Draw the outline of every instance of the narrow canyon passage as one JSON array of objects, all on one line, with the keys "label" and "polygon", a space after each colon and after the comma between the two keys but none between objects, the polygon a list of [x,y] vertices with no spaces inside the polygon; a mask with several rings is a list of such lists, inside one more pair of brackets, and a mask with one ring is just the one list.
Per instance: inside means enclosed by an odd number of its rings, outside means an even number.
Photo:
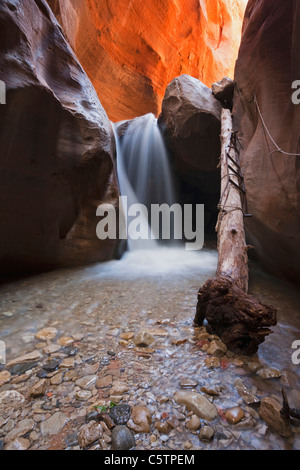
[{"label": "narrow canyon passage", "polygon": [[[300,334],[299,299],[297,291],[266,275],[253,265],[251,291],[269,304],[276,303],[279,313],[279,320],[274,332],[260,348],[259,353],[253,357],[239,356],[223,352],[213,355],[211,350],[205,352],[215,338],[206,334],[204,329],[192,327],[199,280],[202,284],[215,272],[217,256],[216,251],[206,249],[189,257],[185,251],[161,249],[158,253],[143,252],[127,254],[123,259],[85,268],[64,269],[3,284],[0,289],[1,329],[0,340],[5,340],[8,367],[11,375],[6,384],[2,382],[1,391],[14,390],[27,399],[20,410],[12,398],[7,411],[2,408],[0,441],[8,446],[11,439],[20,433],[26,434],[20,444],[31,442],[31,449],[80,449],[86,445],[90,448],[111,449],[111,430],[103,423],[102,437],[96,443],[86,442],[84,430],[88,423],[95,423],[95,416],[113,403],[127,405],[148,417],[131,424],[134,431],[136,450],[231,449],[299,449],[299,433],[285,438],[269,428],[259,414],[260,402],[266,397],[274,397],[281,403],[281,387],[286,389],[291,406],[300,408],[299,393],[300,369],[292,363],[292,343]],[[187,396],[183,399],[190,400],[191,390],[206,398],[216,408],[216,415],[209,418],[205,415],[208,403],[192,403],[186,407],[178,398],[178,392]],[[139,348],[134,342],[141,332],[147,332],[149,344]],[[34,385],[46,379],[46,387],[40,395],[34,392]]]}]

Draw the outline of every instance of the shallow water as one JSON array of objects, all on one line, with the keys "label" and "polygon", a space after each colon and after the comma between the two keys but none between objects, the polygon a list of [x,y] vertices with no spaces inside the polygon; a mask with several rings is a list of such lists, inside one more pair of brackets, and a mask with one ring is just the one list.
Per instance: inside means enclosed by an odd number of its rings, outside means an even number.
[{"label": "shallow water", "polygon": [[[273,395],[281,401],[281,387],[285,386],[289,394],[291,405],[300,408],[299,386],[300,382],[300,365],[294,365],[291,360],[293,340],[300,339],[300,297],[296,289],[265,274],[255,266],[251,267],[250,291],[266,303],[271,304],[278,309],[278,324],[260,349],[255,358],[241,358],[237,361],[229,361],[225,366],[212,369],[204,364],[207,354],[197,346],[193,324],[199,286],[215,274],[218,254],[213,249],[194,252],[161,248],[155,252],[129,252],[120,260],[86,267],[59,270],[0,285],[0,339],[6,343],[8,361],[23,352],[33,350],[37,342],[34,335],[43,327],[54,326],[63,337],[81,333],[86,341],[87,353],[104,357],[107,350],[113,350],[125,370],[129,391],[124,400],[132,404],[141,401],[149,406],[154,416],[164,412],[172,413],[174,406],[172,399],[175,392],[180,389],[180,381],[186,377],[198,380],[197,392],[201,387],[220,388],[221,394],[213,399],[220,412],[238,404],[244,406],[234,387],[235,380],[240,377],[249,388],[254,387],[258,397]],[[222,420],[221,424],[232,434],[232,439],[216,436],[212,443],[206,444],[201,443],[196,433],[185,430],[157,441],[154,448],[146,434],[137,437],[137,448],[182,449],[184,441],[188,440],[194,449],[208,448],[249,449],[282,449],[299,447],[298,435],[285,439],[267,430],[259,418],[251,429],[233,428]],[[156,330],[154,351],[148,358],[137,355],[133,347],[119,345],[119,333],[126,331],[136,332],[143,328]],[[273,366],[283,374],[280,379],[263,380],[248,366],[254,362],[262,367]],[[170,400],[161,404],[157,398],[165,394]],[[182,344],[174,345],[173,340],[183,340]]]}]

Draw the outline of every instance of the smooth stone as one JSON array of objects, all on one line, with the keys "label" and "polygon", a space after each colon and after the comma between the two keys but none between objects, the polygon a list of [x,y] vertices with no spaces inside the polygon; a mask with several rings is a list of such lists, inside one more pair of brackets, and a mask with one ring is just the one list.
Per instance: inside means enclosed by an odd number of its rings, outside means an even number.
[{"label": "smooth stone", "polygon": [[195,431],[199,430],[201,426],[201,422],[199,417],[198,416],[194,414],[187,423],[186,426],[189,430],[194,431]]},{"label": "smooth stone", "polygon": [[113,379],[112,375],[107,375],[103,377],[98,377],[95,383],[95,385],[97,389],[106,388],[112,386]]},{"label": "smooth stone", "polygon": [[12,360],[7,363],[7,368],[9,368],[16,365],[24,363],[28,363],[36,362],[42,359],[43,357],[43,355],[37,350],[34,351],[23,355],[22,355]]},{"label": "smooth stone", "polygon": [[42,396],[46,393],[48,382],[46,379],[42,379],[38,382],[31,388],[30,395],[31,396],[35,398],[41,396]]},{"label": "smooth stone", "polygon": [[148,332],[145,330],[143,330],[138,333],[138,334],[133,340],[134,344],[139,347],[147,347],[154,343],[155,341],[154,337]]},{"label": "smooth stone", "polygon": [[56,328],[51,327],[47,327],[37,332],[36,337],[36,339],[43,341],[49,341],[53,339],[54,339],[58,332]]},{"label": "smooth stone", "polygon": [[25,419],[21,421],[4,437],[4,441],[6,444],[20,437],[22,437],[33,430],[35,423],[32,419]]},{"label": "smooth stone", "polygon": [[45,347],[44,346],[43,350],[42,350],[44,354],[52,354],[60,350],[61,348],[61,346],[57,344],[50,344]]},{"label": "smooth stone", "polygon": [[198,382],[199,381],[188,378],[185,378],[180,381],[180,387],[184,389],[189,388],[196,388],[198,384]]},{"label": "smooth stone", "polygon": [[121,425],[117,425],[112,431],[111,439],[112,441],[112,447],[111,445],[112,450],[129,450],[135,447],[135,438],[133,434],[128,427]]},{"label": "smooth stone", "polygon": [[134,335],[134,333],[132,332],[127,332],[120,334],[120,338],[124,340],[129,341],[132,339],[133,339]]},{"label": "smooth stone", "polygon": [[214,429],[208,426],[203,426],[200,431],[199,436],[200,440],[204,442],[208,442],[212,440],[214,435]]},{"label": "smooth stone", "polygon": [[116,425],[126,425],[130,418],[131,414],[131,408],[129,405],[125,404],[121,404],[116,406],[115,406],[111,409],[110,414],[110,416],[113,420]]},{"label": "smooth stone", "polygon": [[80,390],[75,393],[75,398],[81,401],[85,401],[91,398],[92,396],[92,392],[88,390]]},{"label": "smooth stone", "polygon": [[260,401],[243,383],[240,379],[237,379],[234,385],[240,397],[244,400],[246,404],[250,405],[251,404],[259,403]]},{"label": "smooth stone", "polygon": [[21,405],[25,402],[25,398],[22,394],[17,391],[13,390],[10,390],[6,391],[0,392],[0,409],[1,411],[5,411],[8,409],[15,409],[21,407]]},{"label": "smooth stone", "polygon": [[292,434],[291,429],[290,423],[283,418],[281,414],[282,404],[276,400],[270,397],[267,397],[262,399],[260,406],[259,413],[261,417],[269,427],[279,434],[284,437],[288,437]]},{"label": "smooth stone", "polygon": [[35,361],[33,362],[28,362],[12,365],[14,366],[7,366],[11,375],[19,375],[23,374],[27,371],[33,368],[37,365],[37,362]]},{"label": "smooth stone", "polygon": [[95,421],[90,421],[90,422],[82,426],[79,431],[78,436],[78,442],[81,448],[86,448],[90,446],[100,439],[102,435],[102,428],[101,424],[100,424]]},{"label": "smooth stone", "polygon": [[98,376],[96,375],[90,375],[77,379],[74,384],[85,390],[89,390],[94,386],[96,381],[98,378]]},{"label": "smooth stone", "polygon": [[150,426],[152,421],[151,414],[150,410],[147,407],[138,405],[138,406],[133,407],[132,411],[131,416],[127,424],[128,427],[132,430],[137,433],[149,433],[150,431]]},{"label": "smooth stone", "polygon": [[220,366],[220,359],[216,357],[212,356],[210,357],[206,357],[204,361],[206,366],[209,368],[219,368]]},{"label": "smooth stone", "polygon": [[75,366],[75,359],[72,357],[68,357],[64,359],[63,359],[59,365],[59,368],[67,369],[76,367]]},{"label": "smooth stone", "polygon": [[112,387],[109,392],[110,396],[118,395],[122,395],[128,391],[129,389],[128,385],[126,383],[117,381],[115,382],[114,382]]},{"label": "smooth stone", "polygon": [[60,432],[68,421],[68,417],[62,412],[57,411],[59,412],[54,413],[51,417],[44,421],[40,423],[41,434],[45,437],[57,434]]},{"label": "smooth stone", "polygon": [[70,346],[74,343],[74,339],[70,337],[62,337],[60,338],[59,338],[57,342],[63,347],[67,347]]},{"label": "smooth stone", "polygon": [[50,381],[51,385],[58,385],[62,383],[63,378],[63,374],[61,371],[60,373],[56,373],[53,377],[51,377]]},{"label": "smooth stone", "polygon": [[175,393],[174,398],[176,402],[181,405],[185,405],[188,410],[193,411],[199,418],[204,419],[209,421],[213,421],[218,415],[216,407],[206,398],[198,393],[190,391],[179,391]]},{"label": "smooth stone", "polygon": [[280,378],[282,374],[281,373],[281,372],[276,369],[272,368],[263,368],[265,369],[260,369],[257,373],[257,375],[263,379],[267,379]]},{"label": "smooth stone", "polygon": [[212,341],[211,341],[207,350],[205,351],[209,354],[215,357],[217,357],[219,358],[225,355],[227,351],[227,346],[222,342],[218,340],[214,340]]},{"label": "smooth stone", "polygon": [[225,415],[227,422],[231,424],[235,424],[239,422],[244,418],[245,414],[242,408],[238,407],[233,407],[233,408],[226,410]]},{"label": "smooth stone", "polygon": [[43,370],[47,371],[48,372],[52,372],[56,370],[59,366],[61,362],[61,360],[59,359],[54,359],[42,365]]},{"label": "smooth stone", "polygon": [[29,440],[24,438],[22,438],[20,437],[11,442],[6,446],[5,450],[9,450],[24,451],[28,450],[30,446],[31,445]]},{"label": "smooth stone", "polygon": [[2,385],[9,383],[11,379],[11,373],[9,371],[5,370],[1,372],[0,373],[0,387],[4,386]]}]

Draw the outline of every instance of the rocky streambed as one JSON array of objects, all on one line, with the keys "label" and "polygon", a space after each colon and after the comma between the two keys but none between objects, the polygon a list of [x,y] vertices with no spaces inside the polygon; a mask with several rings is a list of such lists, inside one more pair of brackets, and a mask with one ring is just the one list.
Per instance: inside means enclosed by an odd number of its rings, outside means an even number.
[{"label": "rocky streambed", "polygon": [[292,342],[299,337],[299,296],[293,288],[263,274],[256,268],[252,269],[252,292],[278,308],[279,322],[273,332],[254,357],[237,356],[229,351],[217,336],[207,334],[205,327],[195,328],[193,324],[198,287],[214,274],[217,254],[213,251],[205,251],[190,258],[184,253],[185,263],[170,252],[167,258],[160,254],[156,264],[154,256],[140,255],[138,265],[132,257],[87,268],[65,269],[5,283],[0,288],[0,338],[6,345],[6,363],[0,371],[0,445],[2,449],[28,449],[32,450],[85,449],[99,450],[122,449],[151,450],[252,449],[300,449],[300,422],[285,422],[280,413],[282,403],[281,388],[286,390],[291,406],[300,408],[299,383],[299,367],[291,362]]}]

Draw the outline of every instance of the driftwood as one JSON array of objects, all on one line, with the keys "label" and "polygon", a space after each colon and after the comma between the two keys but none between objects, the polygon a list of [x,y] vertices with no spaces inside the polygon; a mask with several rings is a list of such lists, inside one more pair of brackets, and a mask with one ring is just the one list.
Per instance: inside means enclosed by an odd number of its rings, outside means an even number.
[{"label": "driftwood", "polygon": [[231,351],[248,355],[254,354],[267,335],[271,333],[270,326],[276,325],[277,321],[276,310],[272,307],[260,303],[255,297],[248,294],[248,258],[244,227],[245,205],[243,201],[244,191],[240,171],[238,153],[232,129],[232,119],[230,110],[222,109],[222,123],[221,140],[222,146],[220,163],[221,169],[221,195],[219,207],[219,216],[216,229],[218,233],[218,263],[216,279],[209,279],[199,291],[197,309],[195,320],[195,325],[202,325],[205,319],[207,320],[207,328],[209,332],[217,334]]}]

